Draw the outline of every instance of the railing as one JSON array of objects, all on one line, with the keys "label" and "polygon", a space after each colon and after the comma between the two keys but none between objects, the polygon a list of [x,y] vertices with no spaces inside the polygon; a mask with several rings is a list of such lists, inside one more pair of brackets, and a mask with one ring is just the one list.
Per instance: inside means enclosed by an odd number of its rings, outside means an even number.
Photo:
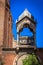
[{"label": "railing", "polygon": [[31,37],[20,37],[19,42],[21,44],[32,45],[34,44],[34,39]]}]

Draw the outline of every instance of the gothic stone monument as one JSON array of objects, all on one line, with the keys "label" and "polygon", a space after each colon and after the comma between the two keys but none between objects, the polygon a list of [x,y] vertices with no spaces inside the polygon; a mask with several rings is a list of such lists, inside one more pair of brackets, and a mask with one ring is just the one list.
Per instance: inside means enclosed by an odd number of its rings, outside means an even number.
[{"label": "gothic stone monument", "polygon": [[[17,65],[21,65],[20,64],[22,65],[22,59],[23,59],[29,54],[31,54],[35,51],[36,47],[36,23],[33,16],[31,14],[26,8],[23,13],[19,16],[18,20],[16,20],[16,24],[17,32],[17,43],[16,48],[17,52],[17,56],[15,60],[16,60],[15,63],[16,61],[15,65],[17,62]],[[29,29],[30,29],[30,30],[33,34],[34,35],[30,37],[28,36],[20,36],[20,32],[24,29],[22,28],[26,28],[25,27]]]},{"label": "gothic stone monument", "polygon": [[[43,65],[43,59],[42,54],[43,56],[42,52],[43,50],[39,50],[35,51],[36,49],[36,23],[33,16],[32,16],[30,12],[26,9],[24,11],[18,18],[16,21],[17,37],[17,41],[16,39],[15,41],[12,35],[12,19],[10,11],[10,5],[9,1],[11,0],[0,0],[0,62],[4,65],[22,65],[22,59],[23,59],[29,54],[33,54],[31,53],[36,52],[36,56],[37,55],[40,57],[42,65]],[[20,32],[23,31],[23,28],[27,28],[30,29],[30,30],[33,34],[33,36],[29,37],[31,36],[20,36]],[[39,51],[40,51],[40,52],[39,53]]]}]

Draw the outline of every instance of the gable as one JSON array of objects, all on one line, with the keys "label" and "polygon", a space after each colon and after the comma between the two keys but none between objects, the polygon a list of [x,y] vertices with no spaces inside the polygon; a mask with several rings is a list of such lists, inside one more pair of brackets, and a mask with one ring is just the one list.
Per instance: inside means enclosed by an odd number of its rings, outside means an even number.
[{"label": "gable", "polygon": [[18,28],[20,32],[24,27],[30,28],[30,29],[33,33],[35,30],[35,23],[31,21],[28,17],[23,18],[21,21],[20,20],[17,24],[17,30]]}]

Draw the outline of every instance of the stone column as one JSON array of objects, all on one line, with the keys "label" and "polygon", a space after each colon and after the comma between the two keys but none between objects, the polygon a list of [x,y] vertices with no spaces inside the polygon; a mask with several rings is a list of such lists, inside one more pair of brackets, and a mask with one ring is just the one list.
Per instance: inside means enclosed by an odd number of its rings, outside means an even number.
[{"label": "stone column", "polygon": [[17,27],[17,43],[19,46],[19,31]]},{"label": "stone column", "polygon": [[17,44],[19,44],[19,32],[17,32]]},{"label": "stone column", "polygon": [[34,39],[34,43],[36,46],[36,32],[33,33]]}]

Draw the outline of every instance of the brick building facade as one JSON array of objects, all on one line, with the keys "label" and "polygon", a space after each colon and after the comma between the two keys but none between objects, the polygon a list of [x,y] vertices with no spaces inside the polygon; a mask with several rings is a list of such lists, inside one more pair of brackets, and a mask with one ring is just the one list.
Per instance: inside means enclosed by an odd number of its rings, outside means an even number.
[{"label": "brick building facade", "polygon": [[9,0],[0,0],[0,45],[1,45],[5,47],[11,47],[12,41],[12,19],[10,11],[10,7]]},{"label": "brick building facade", "polygon": [[[21,51],[23,51],[23,54],[24,54],[24,50],[23,49],[25,49],[26,51],[30,49],[31,52],[31,49],[33,49],[33,47],[32,46],[29,46],[29,49],[28,46],[25,45],[24,46],[19,46],[20,48],[18,48],[17,41],[13,39],[13,36],[12,36],[12,17],[10,12],[10,3],[9,3],[9,0],[0,0],[0,60],[2,62],[2,64],[4,64],[4,65],[17,65],[16,62],[18,57],[18,54],[20,56],[22,54]],[[43,55],[43,52],[42,52],[43,51],[42,49],[41,50],[38,50],[36,51],[37,55],[39,55],[40,58],[41,60],[42,65],[43,65],[43,58],[42,55]],[[20,53],[18,53],[20,51]],[[20,50],[18,51],[18,50]],[[16,45],[17,45],[17,46]]]},{"label": "brick building facade", "polygon": [[[6,64],[6,61],[8,63],[9,60],[11,60],[11,59],[8,60],[8,58],[7,57],[12,58],[9,56],[10,55],[10,53],[4,55],[3,51],[2,51],[2,48],[12,48],[12,17],[10,12],[10,3],[9,3],[9,0],[0,0],[0,60],[3,60],[4,61],[5,60],[5,65],[9,65],[9,64]],[[15,55],[11,54],[12,57]],[[4,60],[3,60],[3,56],[6,56],[4,57]],[[11,64],[10,64],[11,65]]]}]

